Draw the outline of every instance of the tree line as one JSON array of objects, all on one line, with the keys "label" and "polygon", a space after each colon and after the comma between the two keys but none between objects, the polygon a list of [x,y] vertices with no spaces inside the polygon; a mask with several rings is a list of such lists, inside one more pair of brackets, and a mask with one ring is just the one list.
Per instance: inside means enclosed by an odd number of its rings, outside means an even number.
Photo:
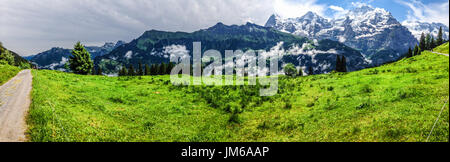
[{"label": "tree line", "polygon": [[154,75],[166,75],[170,74],[172,70],[175,66],[175,64],[171,62],[169,63],[164,63],[164,62],[160,64],[151,64],[150,66],[147,64],[142,64],[140,61],[137,68],[134,67],[133,64],[130,64],[127,69],[127,67],[122,67],[119,71],[118,75],[121,76],[135,76]]},{"label": "tree line", "polygon": [[432,50],[437,47],[447,42],[449,40],[444,40],[443,38],[443,34],[442,27],[440,27],[437,38],[436,39],[429,33],[428,32],[425,36],[425,33],[422,33],[420,38],[419,40],[419,44],[417,45],[415,45],[414,49],[409,48],[406,57],[412,57],[418,55],[420,55],[420,53],[426,50]]}]

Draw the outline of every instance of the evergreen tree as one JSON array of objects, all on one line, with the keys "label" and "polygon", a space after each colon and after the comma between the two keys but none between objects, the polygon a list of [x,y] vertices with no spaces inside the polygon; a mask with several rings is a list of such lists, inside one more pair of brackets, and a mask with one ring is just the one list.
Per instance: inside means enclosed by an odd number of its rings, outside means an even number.
[{"label": "evergreen tree", "polygon": [[346,61],[346,60],[345,56],[342,56],[341,62],[340,66],[341,64],[341,69],[342,71],[340,72],[347,72]]},{"label": "evergreen tree", "polygon": [[436,47],[438,47],[436,45],[436,41],[432,35],[430,43],[430,50],[432,50]]},{"label": "evergreen tree", "polygon": [[165,75],[166,73],[166,65],[164,62],[160,64],[158,70],[158,75]]},{"label": "evergreen tree", "polygon": [[176,65],[172,62],[169,62],[167,69],[167,74],[170,74],[172,70],[175,66]]},{"label": "evergreen tree", "polygon": [[314,75],[314,72],[312,67],[311,65],[308,69],[308,75]]},{"label": "evergreen tree", "polygon": [[337,55],[336,66],[336,68],[335,68],[337,72],[347,72],[346,64],[346,60],[345,56],[339,57],[341,56]]},{"label": "evergreen tree", "polygon": [[90,74],[94,66],[93,67],[93,62],[91,59],[90,53],[88,52],[80,42],[77,42],[75,45],[73,50],[72,51],[72,56],[70,56],[69,60],[69,64],[70,68],[74,73],[79,74],[85,75]]},{"label": "evergreen tree", "polygon": [[144,75],[151,75],[150,70],[150,66],[149,68],[148,64],[145,64],[145,68]]},{"label": "evergreen tree", "polygon": [[144,75],[143,68],[141,61],[138,63],[138,66],[137,75],[141,76]]},{"label": "evergreen tree", "polygon": [[426,42],[424,50],[430,50],[432,45],[431,35],[428,33],[425,38],[425,44]]},{"label": "evergreen tree", "polygon": [[336,55],[336,64],[335,71],[340,72],[341,70],[342,65],[341,64],[341,60],[339,55]]},{"label": "evergreen tree", "polygon": [[298,76],[303,76],[303,72],[301,66],[298,71],[297,77]]},{"label": "evergreen tree", "polygon": [[422,33],[419,41],[419,48],[422,50],[426,49],[426,40],[425,35],[426,34]]},{"label": "evergreen tree", "polygon": [[157,75],[157,69],[156,64],[152,64],[150,68],[151,75]]},{"label": "evergreen tree", "polygon": [[414,50],[413,54],[414,52],[414,56],[419,55],[421,51],[420,52],[420,48],[417,44],[414,49]]},{"label": "evergreen tree", "polygon": [[128,76],[135,76],[136,74],[136,72],[132,64],[130,64],[128,71]]},{"label": "evergreen tree", "polygon": [[407,57],[409,58],[413,56],[413,52],[411,48],[408,49]]},{"label": "evergreen tree", "polygon": [[128,74],[126,67],[122,67],[120,71],[119,72],[119,76],[127,76]]},{"label": "evergreen tree", "polygon": [[97,71],[97,75],[103,75],[103,73],[101,67],[98,67]]},{"label": "evergreen tree", "polygon": [[443,38],[443,36],[442,27],[440,27],[436,42],[436,46],[442,45],[444,41]]}]

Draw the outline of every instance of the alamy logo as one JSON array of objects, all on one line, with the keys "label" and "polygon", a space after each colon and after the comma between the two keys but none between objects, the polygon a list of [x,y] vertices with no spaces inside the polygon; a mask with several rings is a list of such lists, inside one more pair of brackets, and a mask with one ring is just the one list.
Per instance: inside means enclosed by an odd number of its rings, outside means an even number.
[{"label": "alamy logo", "polygon": [[171,82],[175,85],[205,85],[212,86],[235,85],[256,85],[258,82],[263,88],[260,89],[260,96],[274,96],[278,91],[278,63],[280,55],[270,55],[262,50],[255,51],[253,50],[249,50],[244,53],[242,50],[226,50],[223,59],[221,52],[213,49],[205,51],[202,56],[201,49],[201,42],[193,42],[193,52],[192,65],[191,62],[191,56],[186,53],[170,53],[170,61],[178,64],[171,70]]}]

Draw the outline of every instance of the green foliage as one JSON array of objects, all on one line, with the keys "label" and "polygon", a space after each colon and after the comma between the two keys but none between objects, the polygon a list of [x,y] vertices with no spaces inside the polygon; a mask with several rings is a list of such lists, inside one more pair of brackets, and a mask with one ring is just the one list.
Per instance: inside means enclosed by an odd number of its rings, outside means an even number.
[{"label": "green foliage", "polygon": [[421,51],[421,50],[417,44],[414,49],[414,53],[413,51],[414,55],[414,56],[419,55],[420,55]]},{"label": "green foliage", "polygon": [[0,51],[0,60],[3,60],[10,65],[15,65],[15,62],[14,57],[9,50],[4,49],[0,47],[1,48]]},{"label": "green foliage", "polygon": [[336,66],[335,70],[338,72],[347,72],[346,61],[346,60],[345,56],[342,56],[336,55],[337,60],[336,61]]},{"label": "green foliage", "polygon": [[443,44],[444,42],[443,38],[443,34],[442,27],[440,27],[438,34],[438,36],[436,41],[436,45],[438,46]]},{"label": "green foliage", "polygon": [[79,41],[75,45],[73,50],[72,51],[72,56],[70,56],[69,63],[69,64],[71,71],[77,74],[79,74],[86,75],[91,73],[93,69],[93,62],[92,62],[90,54]]},{"label": "green foliage", "polygon": [[295,77],[298,73],[296,67],[293,65],[295,64],[289,63],[285,65],[284,68],[284,72],[286,76],[288,76]]},{"label": "green foliage", "polygon": [[423,33],[422,33],[420,38],[419,41],[419,47],[421,53],[423,51],[426,50],[427,46],[425,34]]},{"label": "green foliage", "polygon": [[445,43],[439,46],[434,49],[433,50],[433,51],[446,54],[449,54],[449,42],[448,42],[446,43]]},{"label": "green foliage", "polygon": [[[0,60],[0,86],[2,85],[17,74],[20,70],[18,67],[9,65],[7,64],[2,64],[1,62],[5,60]],[[0,103],[1,105],[1,101]]]},{"label": "green foliage", "polygon": [[[326,142],[353,141],[424,141],[449,94],[449,57],[426,52],[422,54],[378,67],[349,73],[342,75],[338,73],[315,75],[295,78],[279,76],[279,93],[274,96],[266,97],[259,96],[259,91],[262,85],[244,86],[176,86],[170,84],[170,75],[157,76],[125,77],[83,76],[47,70],[33,70],[34,79],[32,96],[33,100],[28,118],[30,140],[35,141],[150,141],[203,142],[259,142],[322,141]],[[449,113],[447,105],[429,141],[448,141],[449,131]]]}]

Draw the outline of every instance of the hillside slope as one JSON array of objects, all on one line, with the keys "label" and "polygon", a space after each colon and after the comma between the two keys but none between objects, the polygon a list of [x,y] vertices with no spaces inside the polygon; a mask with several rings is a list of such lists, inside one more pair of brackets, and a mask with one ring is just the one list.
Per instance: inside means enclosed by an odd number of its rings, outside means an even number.
[{"label": "hillside slope", "polygon": [[279,64],[293,63],[295,66],[300,67],[305,70],[311,66],[316,74],[331,72],[334,68],[336,63],[336,55],[345,55],[347,62],[347,70],[352,71],[359,70],[367,67],[368,64],[363,56],[357,51],[338,42],[329,40],[314,41],[309,39],[278,31],[269,27],[265,27],[250,23],[242,25],[226,25],[222,23],[218,23],[210,28],[189,33],[183,32],[168,32],[152,30],[146,32],[138,38],[130,42],[115,49],[108,54],[95,59],[95,64],[103,69],[103,72],[111,74],[118,72],[120,68],[124,66],[128,67],[132,65],[137,68],[139,62],[146,64],[159,64],[162,62],[169,62],[170,54],[186,54],[193,55],[193,42],[201,42],[201,52],[212,49],[220,52],[224,58],[225,50],[241,50],[245,52],[248,50],[262,50],[267,51],[267,54],[278,54],[281,58]]},{"label": "hillside slope", "polygon": [[[279,81],[279,93],[271,97],[262,97],[258,96],[259,86],[245,86],[241,87],[229,86],[217,87],[193,86],[187,87],[170,85],[169,76],[121,77],[83,76],[47,70],[33,70],[34,77],[32,97],[33,101],[28,118],[30,141],[425,141],[442,106],[449,96],[449,57],[424,52],[424,54],[379,67],[348,73],[336,73],[294,78],[281,77]],[[448,141],[449,131],[449,110],[447,105],[429,141]]]},{"label": "hillside slope", "polygon": [[449,42],[448,42],[444,44],[435,48],[435,49],[432,50],[435,52],[443,53],[445,54],[449,54]]},{"label": "hillside slope", "polygon": [[12,66],[8,65],[0,64],[0,86],[2,85],[17,74],[20,70],[21,69],[15,66]]}]

